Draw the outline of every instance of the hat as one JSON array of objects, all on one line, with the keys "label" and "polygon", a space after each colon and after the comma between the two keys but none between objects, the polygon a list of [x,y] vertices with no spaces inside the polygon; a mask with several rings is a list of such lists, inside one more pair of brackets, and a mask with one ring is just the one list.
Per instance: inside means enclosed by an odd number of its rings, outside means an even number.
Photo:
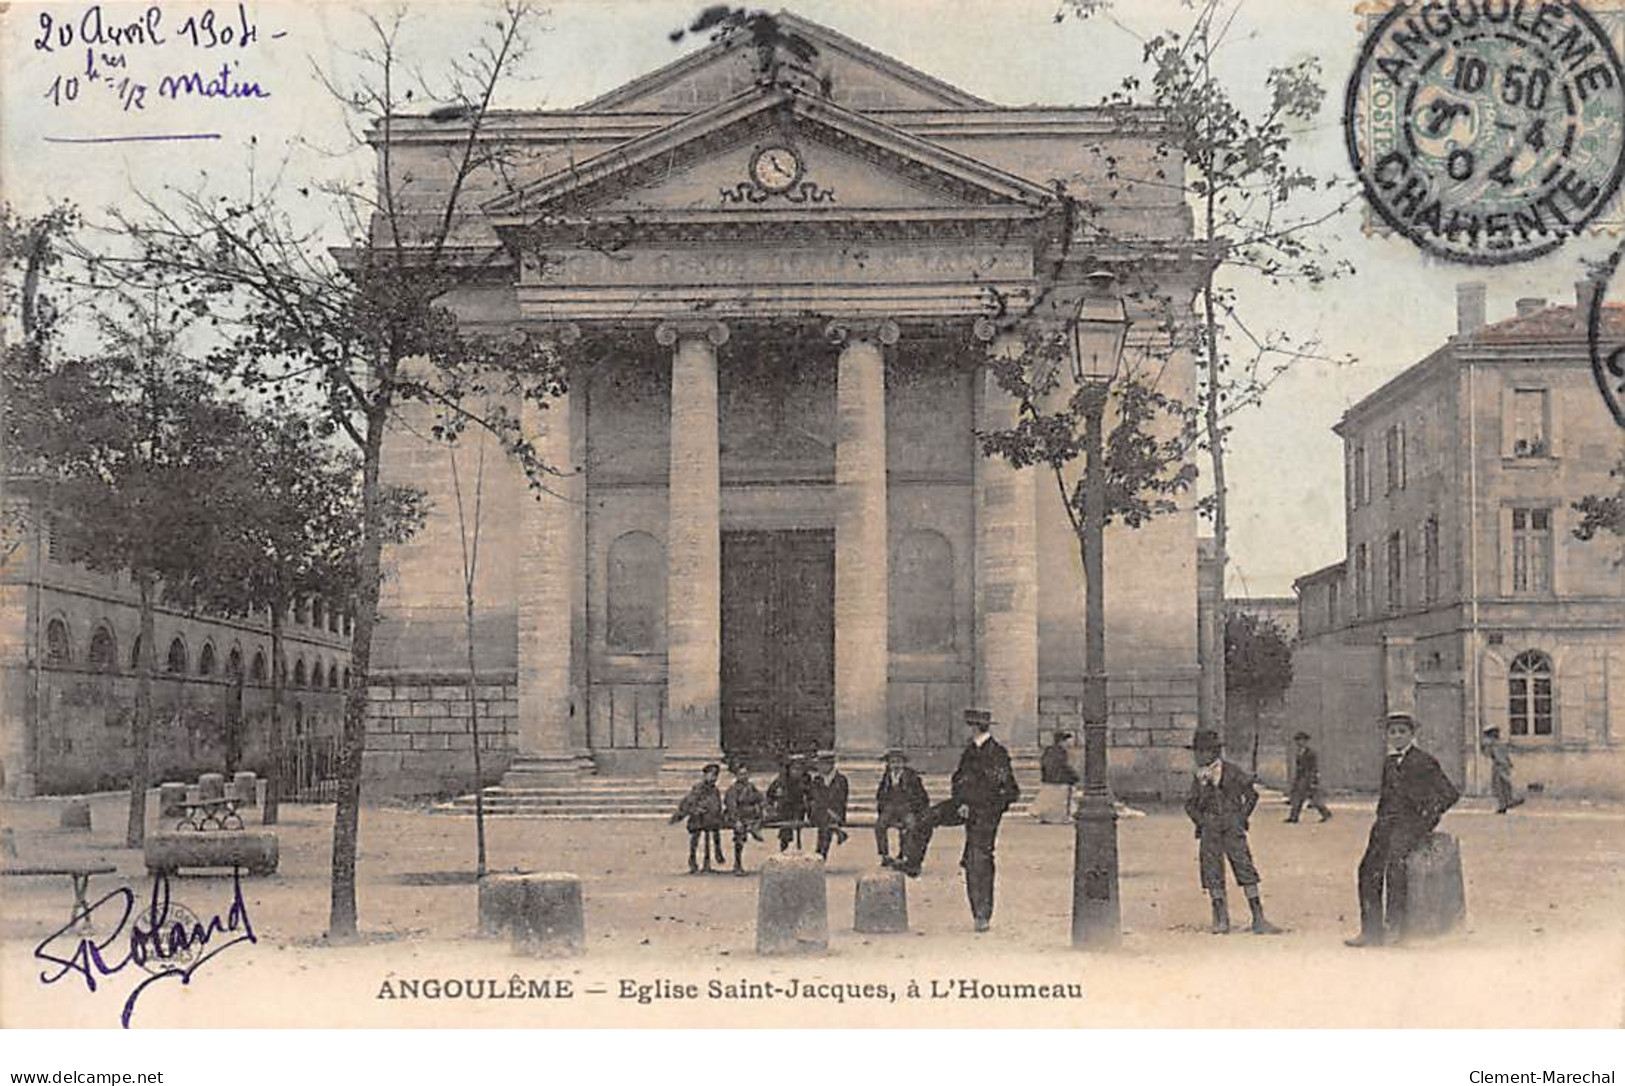
[{"label": "hat", "polygon": [[1386,715],[1384,719],[1384,728],[1397,725],[1408,728],[1414,732],[1418,727],[1414,717],[1407,713],[1401,712],[1394,712]]},{"label": "hat", "polygon": [[990,710],[977,708],[966,708],[964,712],[964,721],[966,725],[982,728],[990,728],[994,722]]},{"label": "hat", "polygon": [[908,759],[906,752],[900,748],[893,748],[886,750],[883,756],[883,760],[888,761],[895,759],[902,761],[906,763]]},{"label": "hat", "polygon": [[1218,731],[1210,729],[1198,729],[1194,734],[1193,739],[1188,749],[1197,750],[1223,750],[1222,738]]},{"label": "hat", "polygon": [[1305,731],[1300,730],[1294,734],[1293,738],[1296,740],[1307,740],[1311,738],[1310,734]]},{"label": "hat", "polygon": [[719,763],[711,762],[703,766],[703,772],[710,772],[714,771],[720,773],[721,767]]},{"label": "hat", "polygon": [[1497,727],[1490,727],[1483,730],[1483,736],[1488,737],[1499,738],[1500,734],[1500,729]]},{"label": "hat", "polygon": [[1073,738],[1073,733],[1069,731],[1062,730],[1054,732],[1053,741],[1058,742],[1062,742],[1067,741]]}]

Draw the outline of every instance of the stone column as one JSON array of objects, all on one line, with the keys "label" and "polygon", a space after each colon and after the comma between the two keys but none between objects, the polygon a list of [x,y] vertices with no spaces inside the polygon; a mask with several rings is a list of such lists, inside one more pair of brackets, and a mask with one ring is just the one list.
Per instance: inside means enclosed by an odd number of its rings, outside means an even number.
[{"label": "stone column", "polygon": [[835,713],[836,744],[841,751],[855,756],[875,755],[888,744],[888,575],[889,559],[884,347],[898,342],[899,330],[893,321],[836,321],[827,326],[826,336],[841,347],[837,375],[836,513],[834,621]]},{"label": "stone column", "polygon": [[[1038,743],[1038,577],[1035,508],[1035,469],[1016,470],[1005,459],[980,455],[980,449],[974,461],[975,543],[974,591],[975,637],[974,699],[1003,726],[1001,738],[1014,751],[1035,749]],[[1019,402],[1000,386],[990,364],[978,369],[976,392],[977,429],[986,432],[1008,429],[1018,420]],[[989,345],[989,358],[996,360],[1021,352],[1019,336],[997,330],[990,321],[977,321],[976,337]]]},{"label": "stone column", "polygon": [[717,349],[729,339],[729,327],[713,319],[662,323],[655,332],[660,345],[674,348],[671,376],[669,515],[667,534],[667,694],[664,733],[667,769],[678,770],[696,757],[709,760],[720,752],[720,612],[721,572]]},{"label": "stone column", "polygon": [[[564,474],[542,492],[528,492],[522,518],[523,538],[518,584],[518,752],[509,772],[510,778],[539,774],[573,773],[590,766],[590,757],[574,738],[579,732],[572,718],[585,707],[578,705],[571,664],[574,657],[572,610],[573,564],[577,557],[574,539],[582,511],[573,473],[581,468],[572,455],[573,396],[568,391],[539,405],[527,399],[521,407],[521,425],[541,462]],[[566,324],[555,333],[564,345],[578,341],[580,331]]]}]

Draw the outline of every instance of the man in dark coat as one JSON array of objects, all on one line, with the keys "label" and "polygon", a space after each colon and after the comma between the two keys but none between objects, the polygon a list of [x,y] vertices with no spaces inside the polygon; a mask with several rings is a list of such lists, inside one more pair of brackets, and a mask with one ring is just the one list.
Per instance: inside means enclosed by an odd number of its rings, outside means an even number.
[{"label": "man in dark coat", "polygon": [[734,875],[741,876],[746,874],[743,864],[743,851],[748,836],[761,842],[760,826],[764,819],[765,800],[762,794],[751,781],[748,764],[742,761],[734,767],[735,781],[725,794],[723,800],[723,822],[733,828]]},{"label": "man in dark coat", "polygon": [[1319,787],[1318,766],[1318,756],[1309,743],[1310,736],[1307,732],[1299,731],[1293,736],[1297,751],[1290,795],[1291,806],[1285,822],[1298,823],[1301,811],[1306,802],[1319,813],[1321,822],[1329,820],[1333,815],[1322,801]]},{"label": "man in dark coat", "polygon": [[1415,746],[1416,722],[1409,714],[1393,713],[1385,719],[1387,746],[1376,816],[1358,872],[1358,892],[1361,916],[1361,934],[1345,942],[1350,946],[1365,947],[1384,944],[1388,933],[1402,934],[1407,902],[1406,859],[1437,825],[1444,812],[1457,802],[1461,795],[1432,756]]},{"label": "man in dark coat", "polygon": [[821,755],[815,765],[815,772],[807,784],[807,800],[808,818],[817,828],[817,850],[820,857],[827,859],[832,842],[837,840],[844,844],[849,835],[842,828],[846,822],[850,788],[848,778],[837,770],[834,755]]},{"label": "man in dark coat", "polygon": [[[807,776],[805,762],[797,755],[786,755],[781,763],[781,773],[770,783],[766,796],[767,820],[783,823],[800,823],[807,820]],[[791,842],[797,839],[797,830],[791,826],[781,826],[778,833],[779,851],[785,851]]]},{"label": "man in dark coat", "polygon": [[1005,811],[1020,795],[1006,748],[991,736],[992,716],[987,710],[966,709],[964,720],[971,735],[951,780],[951,798],[930,808],[913,835],[901,869],[912,877],[918,877],[935,827],[964,825],[966,833],[961,863],[965,871],[966,888],[976,932],[988,931],[994,904],[995,865],[994,852],[999,825]]},{"label": "man in dark coat", "polygon": [[897,827],[899,842],[898,851],[900,856],[906,855],[909,838],[930,807],[929,795],[918,773],[908,766],[906,753],[899,749],[891,749],[885,755],[885,769],[877,788],[875,837],[881,864],[886,867],[895,866],[889,848],[889,830]]},{"label": "man in dark coat", "polygon": [[1184,808],[1195,826],[1195,834],[1199,842],[1199,873],[1201,884],[1211,898],[1212,932],[1226,935],[1230,929],[1224,865],[1227,857],[1235,877],[1247,898],[1252,916],[1251,931],[1256,934],[1278,934],[1282,931],[1267,920],[1259,889],[1260,880],[1248,843],[1249,819],[1259,799],[1251,776],[1239,766],[1221,759],[1222,741],[1216,730],[1198,729],[1191,745],[1197,765]]},{"label": "man in dark coat", "polygon": [[723,798],[717,787],[720,770],[720,764],[712,763],[704,766],[701,780],[694,784],[669,819],[673,824],[686,818],[690,838],[689,843],[688,866],[690,874],[698,874],[697,853],[700,840],[704,840],[704,872],[713,872],[713,846],[716,862],[721,865],[723,857],[720,831],[723,819]]},{"label": "man in dark coat", "polygon": [[1072,737],[1070,732],[1058,731],[1054,734],[1051,744],[1043,749],[1041,756],[1041,783],[1050,784],[1075,785],[1079,779],[1079,775],[1072,765],[1066,744]]}]

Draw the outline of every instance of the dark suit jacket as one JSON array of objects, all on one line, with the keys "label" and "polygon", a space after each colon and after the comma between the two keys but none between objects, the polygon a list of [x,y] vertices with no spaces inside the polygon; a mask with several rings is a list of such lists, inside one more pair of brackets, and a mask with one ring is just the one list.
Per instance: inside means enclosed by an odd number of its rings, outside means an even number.
[{"label": "dark suit jacket", "polygon": [[1226,761],[1223,765],[1219,787],[1214,788],[1193,774],[1191,786],[1185,805],[1186,812],[1195,825],[1198,838],[1205,833],[1247,832],[1250,817],[1259,799],[1252,777],[1238,766]]},{"label": "dark suit jacket", "polygon": [[997,740],[990,738],[983,744],[967,743],[952,778],[952,796],[954,801],[984,815],[1001,814],[1020,797],[1020,790],[1013,773],[1008,752]]},{"label": "dark suit jacket", "polygon": [[1376,813],[1377,821],[1395,823],[1424,833],[1431,831],[1445,812],[1460,799],[1459,790],[1450,782],[1433,756],[1413,745],[1397,763],[1393,756],[1385,756],[1378,806]]},{"label": "dark suit jacket", "polygon": [[804,820],[807,812],[806,795],[807,778],[798,774],[781,773],[770,784],[766,794],[767,817],[773,821],[796,822]]},{"label": "dark suit jacket", "polygon": [[844,775],[835,771],[827,782],[816,776],[809,779],[807,790],[807,805],[811,821],[820,826],[825,825],[825,817],[831,824],[842,825],[846,822],[849,794],[849,781]]},{"label": "dark suit jacket", "polygon": [[1042,784],[1076,784],[1079,778],[1076,770],[1072,768],[1066,749],[1059,744],[1053,744],[1042,751],[1040,767]]},{"label": "dark suit jacket", "polygon": [[918,816],[923,814],[930,806],[929,795],[919,775],[914,769],[904,767],[900,772],[897,787],[893,787],[889,774],[882,773],[876,795],[876,808],[879,813],[896,817],[912,814]]},{"label": "dark suit jacket", "polygon": [[1310,791],[1318,785],[1318,756],[1312,748],[1305,747],[1297,756],[1293,784],[1293,790]]}]

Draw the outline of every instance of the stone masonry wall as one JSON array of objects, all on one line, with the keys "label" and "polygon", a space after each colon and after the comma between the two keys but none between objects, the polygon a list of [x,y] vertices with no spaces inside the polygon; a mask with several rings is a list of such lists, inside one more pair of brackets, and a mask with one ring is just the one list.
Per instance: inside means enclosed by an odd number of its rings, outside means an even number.
[{"label": "stone masonry wall", "polygon": [[[371,795],[416,795],[449,794],[470,790],[474,782],[474,747],[466,679],[460,676],[400,674],[375,678],[369,689],[368,729],[364,766],[364,784]],[[475,689],[479,720],[482,776],[484,784],[496,783],[506,771],[517,746],[518,706],[516,679],[513,673],[482,675]]]},{"label": "stone masonry wall", "polygon": [[[1198,724],[1198,676],[1194,668],[1187,673],[1137,674],[1110,677],[1108,687],[1111,781],[1114,792],[1125,799],[1173,799],[1184,795],[1192,765],[1187,747]],[[1082,683],[1049,681],[1040,685],[1039,712],[1040,742],[1046,741],[1055,729],[1077,731],[1081,726]]]}]

